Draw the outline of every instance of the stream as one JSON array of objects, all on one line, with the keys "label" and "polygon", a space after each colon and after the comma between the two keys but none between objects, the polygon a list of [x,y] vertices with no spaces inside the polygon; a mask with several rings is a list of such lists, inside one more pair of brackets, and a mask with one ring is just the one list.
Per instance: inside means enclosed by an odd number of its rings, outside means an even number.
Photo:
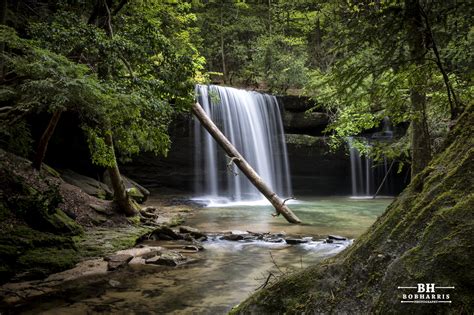
[{"label": "stream", "polygon": [[[271,273],[270,282],[282,275],[311,265],[326,257],[334,255],[351,244],[353,240],[339,241],[327,243],[323,240],[329,235],[340,235],[351,239],[357,237],[367,229],[386,208],[392,199],[380,198],[373,200],[362,200],[339,197],[323,197],[294,202],[289,206],[304,223],[300,225],[290,225],[281,217],[274,218],[270,215],[275,211],[268,205],[249,206],[245,205],[199,208],[196,213],[187,219],[186,224],[205,232],[243,231],[280,233],[297,237],[313,237],[313,241],[305,244],[289,245],[284,242],[276,243],[257,241],[226,241],[213,236],[203,243],[204,250],[196,253],[188,254],[195,262],[177,267],[172,267],[149,265],[131,265],[90,283],[79,280],[60,295],[45,297],[29,306],[27,310],[22,310],[24,314],[92,314],[97,312],[119,314],[224,314],[263,285]],[[162,245],[163,241],[154,241],[152,245]]]}]

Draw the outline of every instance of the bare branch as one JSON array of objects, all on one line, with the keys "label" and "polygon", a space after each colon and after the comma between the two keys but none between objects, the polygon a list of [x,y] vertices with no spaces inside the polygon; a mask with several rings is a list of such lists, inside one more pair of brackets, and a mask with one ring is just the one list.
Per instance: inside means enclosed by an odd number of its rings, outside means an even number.
[{"label": "bare branch", "polygon": [[238,173],[233,171],[232,167],[232,163],[235,163],[236,160],[239,161],[241,160],[237,157],[229,157],[230,159],[228,163],[227,162],[227,167],[229,171],[230,172],[235,176],[239,175]]}]

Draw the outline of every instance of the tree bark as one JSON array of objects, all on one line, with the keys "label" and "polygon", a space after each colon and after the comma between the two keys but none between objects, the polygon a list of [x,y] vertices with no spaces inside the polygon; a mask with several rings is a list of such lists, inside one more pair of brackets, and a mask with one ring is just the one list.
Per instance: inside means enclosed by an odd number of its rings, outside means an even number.
[{"label": "tree bark", "polygon": [[40,170],[45,157],[48,145],[51,138],[57,125],[62,114],[63,110],[56,110],[50,120],[47,127],[42,135],[40,139],[32,165],[35,169]]},{"label": "tree bark", "polygon": [[105,137],[105,142],[111,149],[113,156],[113,166],[107,168],[112,184],[112,188],[114,192],[114,200],[117,204],[123,213],[128,216],[134,216],[137,212],[132,201],[128,195],[119,170],[114,151],[114,148],[112,134],[109,130]]},{"label": "tree bark", "polygon": [[419,0],[405,0],[405,5],[407,21],[407,34],[411,60],[414,60],[414,64],[418,69],[416,77],[411,78],[410,97],[412,110],[411,133],[411,153],[412,157],[411,174],[411,178],[413,178],[426,167],[431,159],[431,155],[430,138],[428,130],[426,114],[426,96],[425,89],[427,84],[427,80],[423,69],[421,69],[425,62],[424,57],[426,53],[426,48],[424,44],[426,39],[424,29],[420,5]]},{"label": "tree bark", "polygon": [[247,177],[252,183],[270,202],[274,207],[276,209],[277,215],[282,214],[289,223],[301,223],[298,217],[289,209],[278,195],[270,189],[260,176],[255,171],[252,167],[237,150],[217,127],[207,115],[206,113],[199,103],[195,103],[193,106],[193,113],[201,123],[217,142],[225,151],[232,160]]}]

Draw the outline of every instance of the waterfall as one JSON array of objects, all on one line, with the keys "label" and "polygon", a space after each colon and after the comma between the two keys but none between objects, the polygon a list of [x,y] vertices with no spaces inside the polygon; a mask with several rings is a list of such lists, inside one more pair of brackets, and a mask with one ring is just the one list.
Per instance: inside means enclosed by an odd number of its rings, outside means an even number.
[{"label": "waterfall", "polygon": [[[274,96],[227,87],[198,85],[196,87],[197,99],[212,120],[269,186],[280,196],[291,196],[291,188],[288,161],[280,110],[277,100]],[[195,148],[195,168],[196,172],[195,187],[196,193],[204,199],[219,200],[226,202],[232,202],[264,200],[262,195],[229,159],[209,134],[196,120],[194,124]]]},{"label": "waterfall", "polygon": [[[389,163],[386,157],[384,157],[383,163],[375,164],[373,160],[370,157],[360,154],[359,150],[354,146],[354,137],[347,137],[347,143],[349,147],[351,170],[351,175],[352,197],[369,197],[375,194],[376,191],[389,169]],[[370,146],[370,139],[385,140],[393,139],[393,132],[390,121],[386,116],[382,121],[381,131],[373,133],[370,138],[362,137],[360,139],[366,146]],[[393,190],[393,186],[389,175],[382,188],[385,193],[390,194]]]}]

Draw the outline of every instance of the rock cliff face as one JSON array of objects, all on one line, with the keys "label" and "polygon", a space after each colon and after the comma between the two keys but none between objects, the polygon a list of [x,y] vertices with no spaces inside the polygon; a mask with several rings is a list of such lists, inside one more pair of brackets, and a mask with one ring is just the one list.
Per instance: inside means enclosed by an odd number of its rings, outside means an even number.
[{"label": "rock cliff face", "polygon": [[[237,308],[233,313],[246,314],[403,314],[472,314],[474,310],[474,270],[472,266],[474,247],[474,162],[474,115],[471,107],[462,116],[447,140],[444,151],[432,160],[429,166],[420,173],[386,211],[354,245],[337,256],[300,272],[286,277],[251,297]],[[418,284],[434,284],[431,293],[418,289]],[[418,303],[429,300],[450,301],[450,303]],[[400,301],[419,301],[410,303]],[[397,287],[415,287],[410,289]]]}]

